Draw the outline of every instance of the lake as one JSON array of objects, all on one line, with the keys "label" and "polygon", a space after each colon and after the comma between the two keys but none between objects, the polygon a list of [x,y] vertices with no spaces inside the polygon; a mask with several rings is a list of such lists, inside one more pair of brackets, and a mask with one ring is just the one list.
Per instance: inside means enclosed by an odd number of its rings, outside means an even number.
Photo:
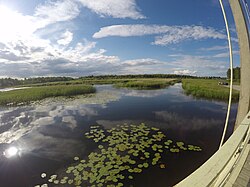
[{"label": "lake", "polygon": [[[0,108],[0,186],[7,187],[26,187],[39,185],[44,186],[74,186],[72,182],[81,186],[107,186],[113,184],[119,186],[152,187],[172,186],[190,174],[203,163],[218,149],[226,115],[227,103],[202,99],[198,99],[185,95],[180,84],[176,84],[165,89],[155,90],[141,90],[119,89],[114,88],[110,85],[96,85],[97,93],[86,97],[81,96],[65,99],[66,98],[47,99],[27,106]],[[237,104],[233,104],[227,136],[233,132],[233,126],[237,112]],[[5,151],[12,147],[11,151]]]},{"label": "lake", "polygon": [[26,89],[31,87],[20,87],[18,88],[0,88],[0,92],[5,92],[15,90]]}]

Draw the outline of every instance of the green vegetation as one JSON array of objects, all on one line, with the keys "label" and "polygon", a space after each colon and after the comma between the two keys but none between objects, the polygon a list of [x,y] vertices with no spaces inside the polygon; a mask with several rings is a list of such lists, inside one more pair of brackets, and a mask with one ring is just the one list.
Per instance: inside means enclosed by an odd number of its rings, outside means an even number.
[{"label": "green vegetation", "polygon": [[[236,67],[234,68],[233,69],[233,78],[234,82],[238,82],[239,84],[240,80],[240,76],[241,74],[240,71],[240,67]],[[227,71],[227,78],[230,79],[231,77],[231,71],[229,68]]]},{"label": "green vegetation", "polygon": [[115,84],[116,87],[123,87],[137,89],[157,89],[164,88],[170,85],[172,85],[180,81],[173,79],[141,79],[137,80],[131,80],[127,82],[119,83]]},{"label": "green vegetation", "polygon": [[[202,97],[210,99],[225,100],[227,100],[229,96],[229,88],[225,87],[221,85],[218,85],[219,80],[198,79],[183,79],[182,82],[182,86],[185,91],[186,94],[190,94],[196,97]],[[232,100],[236,102],[239,98],[239,92],[235,90],[233,90]]]},{"label": "green vegetation", "polygon": [[96,84],[97,85],[109,84],[126,83],[130,81],[147,80],[158,80],[156,79],[135,79],[137,78],[129,79],[113,79],[109,78],[105,79],[92,79],[86,78],[84,79],[79,79],[68,81],[50,82],[39,83],[31,84],[16,86],[17,87],[21,87],[26,86],[33,87],[48,86],[65,85],[80,85],[78,84],[92,85]]},{"label": "green vegetation", "polygon": [[126,75],[106,75],[90,76],[80,77],[80,79],[100,79],[98,80],[105,79],[137,79],[160,78],[162,79],[163,77],[164,79],[167,78],[175,79],[180,78],[196,78],[195,76],[185,75],[168,74],[139,74],[133,75],[130,74]]},{"label": "green vegetation", "polygon": [[67,81],[74,80],[73,78],[69,77],[37,77],[35,78],[30,78],[20,79],[4,78],[0,79],[0,88],[16,86],[20,86],[32,84],[41,83],[56,82]]},{"label": "green vegetation", "polygon": [[[68,77],[41,77],[25,79],[21,80],[8,78],[0,79],[0,87],[33,87],[26,90],[19,90],[13,91],[6,93],[0,93],[0,105],[5,105],[11,103],[15,104],[38,100],[48,97],[76,95],[81,94],[86,92],[82,87],[82,85],[107,84],[112,84],[116,87],[124,87],[134,89],[158,89],[166,87],[182,80],[183,88],[187,94],[190,94],[197,97],[204,97],[210,99],[226,100],[228,97],[229,89],[218,85],[218,82],[222,80],[224,83],[226,79],[215,77],[206,77],[202,78],[184,75],[164,74],[145,74],[141,75],[109,75],[91,76],[81,77],[76,79]],[[235,84],[239,84],[240,68],[236,67],[238,68],[234,68],[234,78]],[[237,100],[239,97],[239,92],[234,90],[233,95],[233,100]],[[80,87],[82,90],[78,91]],[[90,88],[94,89],[91,85]]]},{"label": "green vegetation", "polygon": [[0,105],[16,105],[30,103],[28,102],[39,100],[50,97],[65,96],[73,96],[82,94],[86,94],[95,92],[95,88],[89,85],[69,85],[65,86],[62,85],[58,86],[51,86],[35,87],[17,90],[14,90],[6,92],[0,92]]},{"label": "green vegetation", "polygon": [[87,157],[83,158],[76,156],[72,159],[74,163],[65,168],[60,174],[54,174],[47,177],[46,173],[42,173],[41,177],[44,182],[41,186],[49,183],[54,185],[65,186],[71,185],[78,186],[93,186],[100,187],[105,186],[109,187],[118,186],[118,187],[125,186],[133,186],[131,181],[144,171],[151,168],[163,170],[167,167],[166,155],[171,154],[180,154],[185,151],[192,151],[199,152],[203,150],[198,146],[190,145],[186,145],[182,142],[174,142],[168,139],[166,135],[159,129],[147,126],[143,123],[138,125],[127,125],[129,124],[118,125],[110,129],[105,129],[100,126],[91,126],[90,131],[85,133],[85,137],[93,141],[95,145],[95,150],[90,153]]},{"label": "green vegetation", "polygon": [[[187,75],[165,74],[143,74],[139,75],[106,75],[92,76],[94,75],[77,78],[67,77],[44,77],[26,78],[22,79],[4,78],[0,79],[0,88],[10,87],[17,86],[38,86],[55,85],[84,84],[86,83],[91,84],[112,84],[131,80],[142,79],[154,79],[152,78],[164,79],[168,78],[169,79],[182,79],[191,78],[195,79],[200,77],[191,76]],[[219,77],[205,77],[203,78],[210,79],[217,78]]]},{"label": "green vegetation", "polygon": [[3,78],[1,79],[0,80],[0,88],[9,87],[19,85],[21,84],[19,80],[17,79],[7,78]]},{"label": "green vegetation", "polygon": [[38,83],[34,84],[20,85],[23,86],[35,87],[46,86],[65,85],[73,85],[84,84],[91,85],[98,84],[102,85],[103,84],[113,84],[118,87],[128,87],[135,88],[137,87],[143,89],[150,89],[163,88],[169,85],[171,85],[179,81],[173,79],[157,78],[112,78],[108,78],[104,79],[100,78],[86,78],[82,79],[79,79],[67,81],[53,82]]}]

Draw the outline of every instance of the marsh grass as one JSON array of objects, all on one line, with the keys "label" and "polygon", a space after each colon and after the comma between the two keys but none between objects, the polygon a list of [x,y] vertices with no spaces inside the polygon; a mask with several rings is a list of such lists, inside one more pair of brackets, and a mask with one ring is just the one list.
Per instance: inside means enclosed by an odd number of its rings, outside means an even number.
[{"label": "marsh grass", "polygon": [[176,79],[158,78],[121,78],[117,79],[107,78],[100,79],[94,78],[86,78],[84,79],[72,80],[68,81],[52,82],[23,85],[21,86],[29,86],[33,87],[46,86],[65,85],[77,85],[81,84],[92,85],[97,84],[101,85],[106,84],[113,84],[117,87],[128,87],[135,88],[137,87],[138,89],[143,88],[141,89],[149,88],[147,89],[163,88],[169,85],[171,85],[179,81],[179,82],[181,81]]},{"label": "marsh grass", "polygon": [[73,96],[77,95],[93,93],[95,92],[95,88],[93,86],[87,85],[59,85],[55,86],[49,86],[33,87],[25,89],[15,90],[10,91],[6,92],[0,92],[0,105],[12,105],[25,104],[34,101],[40,100],[51,97],[64,96]]},{"label": "marsh grass", "polygon": [[[182,86],[186,94],[195,96],[196,97],[200,98],[204,98],[220,100],[227,100],[229,97],[229,88],[225,87],[221,85],[217,85],[220,80],[202,79],[183,79],[182,82]],[[239,98],[239,91],[233,90],[232,99],[233,101],[237,101]]]},{"label": "marsh grass", "polygon": [[131,80],[126,82],[120,83],[115,84],[115,87],[123,87],[135,89],[159,89],[164,88],[170,85],[172,85],[178,82],[179,82],[179,80],[171,79],[143,79],[139,80]]},{"label": "marsh grass", "polygon": [[15,86],[16,87],[30,86],[31,87],[49,86],[68,85],[77,85],[82,84],[89,85],[100,84],[98,85],[109,84],[124,83],[133,80],[139,80],[137,79],[109,79],[111,78],[105,79],[97,79],[91,78],[93,79],[87,78],[86,79],[82,79],[66,81],[54,82],[49,82],[41,83],[31,84]]}]

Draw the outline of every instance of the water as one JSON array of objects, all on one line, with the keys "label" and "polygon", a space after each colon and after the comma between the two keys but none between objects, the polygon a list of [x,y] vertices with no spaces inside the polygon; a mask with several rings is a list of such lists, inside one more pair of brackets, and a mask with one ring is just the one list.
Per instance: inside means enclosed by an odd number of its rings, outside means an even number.
[{"label": "water", "polygon": [[0,88],[0,92],[5,92],[15,90],[26,89],[31,87],[20,87],[18,88]]},{"label": "water", "polygon": [[[180,83],[166,89],[156,90],[140,90],[116,89],[109,85],[101,86],[96,86],[98,92],[88,97],[80,97],[68,99],[59,98],[57,99],[49,99],[27,106],[11,108],[0,108],[0,154],[0,186],[7,187],[28,187],[46,183],[53,187],[53,185],[47,182],[48,178],[42,179],[41,174],[45,172],[48,176],[55,174],[59,174],[64,172],[66,168],[76,162],[73,158],[77,156],[84,160],[92,152],[97,152],[98,148],[96,143],[86,138],[84,134],[89,131],[91,125],[96,125],[100,126],[104,129],[109,129],[125,123],[137,125],[143,122],[146,126],[159,128],[167,137],[175,142],[181,141],[187,144],[196,145],[202,148],[202,152],[188,151],[182,151],[179,153],[168,153],[163,155],[160,163],[164,163],[165,168],[160,168],[158,164],[144,169],[142,173],[137,174],[133,174],[133,180],[125,179],[120,181],[126,186],[144,187],[171,186],[177,183],[195,170],[203,163],[217,150],[222,132],[226,114],[226,110],[227,104],[223,102],[204,100],[198,100],[190,96],[184,94]],[[2,154],[9,146],[14,146],[19,149],[18,156],[14,156],[8,159]],[[234,120],[237,112],[237,104],[233,104],[229,127],[227,137],[232,133]],[[129,175],[125,171],[123,175]]]}]

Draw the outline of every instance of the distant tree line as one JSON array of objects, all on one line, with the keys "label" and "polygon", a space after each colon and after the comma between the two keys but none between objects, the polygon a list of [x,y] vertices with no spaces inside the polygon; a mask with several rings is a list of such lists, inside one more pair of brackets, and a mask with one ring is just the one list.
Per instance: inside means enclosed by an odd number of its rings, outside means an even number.
[{"label": "distant tree line", "polygon": [[74,78],[68,77],[38,77],[34,78],[30,78],[18,79],[8,78],[4,78],[0,79],[0,87],[8,87],[21,85],[34,84],[39,83],[54,82],[67,81],[74,80]]},{"label": "distant tree line", "polygon": [[16,86],[23,85],[31,84],[44,83],[52,82],[69,81],[79,79],[122,79],[141,78],[168,78],[187,79],[187,78],[194,79],[200,78],[209,79],[225,79],[222,77],[209,76],[207,77],[201,77],[186,75],[166,74],[141,74],[139,75],[103,75],[93,76],[95,75],[86,76],[78,78],[66,77],[44,77],[26,78],[22,79],[4,78],[0,79],[0,86],[1,88],[6,87]]},{"label": "distant tree line", "polygon": [[194,76],[184,75],[167,74],[140,74],[134,75],[131,74],[127,75],[98,75],[96,76],[92,75],[88,76],[80,77],[80,79],[86,79],[84,78],[92,79],[90,78],[97,79],[117,79],[128,78],[126,79],[135,78],[194,78]]},{"label": "distant tree line", "polygon": [[0,80],[0,87],[8,87],[13,86],[20,85],[20,80],[16,79],[8,78],[3,78],[1,79]]},{"label": "distant tree line", "polygon": [[54,82],[67,81],[74,80],[74,78],[70,77],[38,77],[34,78],[24,78],[26,79],[22,80],[22,84],[34,84],[39,83]]},{"label": "distant tree line", "polygon": [[[236,67],[234,68],[233,69],[233,80],[236,81],[240,81],[240,75],[241,75],[240,71],[240,67]],[[230,79],[231,77],[231,71],[229,68],[227,71],[227,78]]]},{"label": "distant tree line", "polygon": [[200,77],[188,75],[184,75],[170,74],[140,74],[136,75],[101,75],[93,76],[95,75],[80,77],[80,79],[118,79],[127,78],[125,79],[134,78],[181,78],[179,79],[186,78],[191,78],[195,79],[197,78],[214,79],[222,79],[222,77],[208,76],[210,77]]}]

